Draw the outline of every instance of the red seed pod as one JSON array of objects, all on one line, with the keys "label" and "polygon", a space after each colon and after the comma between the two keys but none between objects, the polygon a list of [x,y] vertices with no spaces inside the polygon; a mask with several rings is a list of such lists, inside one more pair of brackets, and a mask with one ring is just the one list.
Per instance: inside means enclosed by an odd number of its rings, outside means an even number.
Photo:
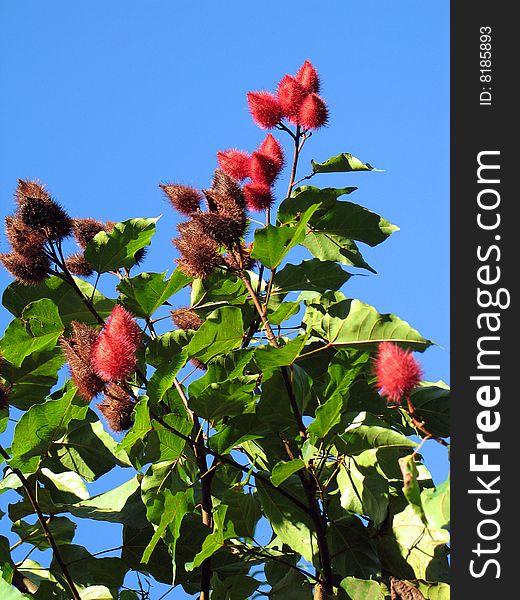
[{"label": "red seed pod", "polygon": [[68,338],[62,336],[60,339],[61,346],[67,360],[72,378],[77,388],[79,393],[86,401],[90,401],[93,397],[103,390],[104,386],[104,382],[97,376],[92,367],[91,359],[92,351],[98,337],[98,332],[94,329],[83,323],[71,321],[72,335]]},{"label": "red seed pod", "polygon": [[41,254],[36,257],[28,257],[14,252],[7,254],[0,254],[0,261],[7,270],[15,277],[17,281],[25,285],[36,285],[49,276],[50,263],[45,255]]},{"label": "red seed pod", "polygon": [[240,181],[250,177],[250,164],[251,158],[249,154],[232,148],[231,150],[223,151],[217,153],[218,162],[222,171],[234,179]]},{"label": "red seed pod", "polygon": [[306,90],[301,85],[295,78],[289,75],[285,75],[279,83],[277,92],[278,98],[284,114],[292,123],[297,123],[298,121],[299,110],[307,94]]},{"label": "red seed pod", "polygon": [[244,192],[249,210],[255,211],[262,211],[272,206],[273,200],[272,192],[270,187],[262,184],[254,183],[249,183],[244,186]]},{"label": "red seed pod", "polygon": [[116,304],[104,328],[100,334],[93,348],[92,355],[92,364],[97,375],[105,381],[114,381],[124,379],[134,371],[137,363],[136,352],[140,343],[142,334],[132,315],[121,306]]},{"label": "red seed pod", "polygon": [[250,112],[255,123],[261,128],[266,129],[270,129],[274,127],[279,123],[283,116],[283,111],[278,98],[269,92],[262,91],[258,92],[248,92],[247,96]]},{"label": "red seed pod", "polygon": [[299,111],[298,122],[305,130],[319,128],[327,124],[328,118],[328,110],[323,99],[313,92],[304,99]]},{"label": "red seed pod", "polygon": [[195,188],[189,186],[177,184],[161,184],[159,187],[161,188],[174,209],[183,214],[190,215],[199,209],[202,198],[200,191]]},{"label": "red seed pod", "polygon": [[252,153],[251,166],[251,172],[252,182],[256,184],[261,184],[269,187],[272,186],[280,171],[276,163],[271,158],[264,154],[257,152]]},{"label": "red seed pod", "polygon": [[320,86],[320,82],[318,74],[316,70],[309,60],[305,60],[302,66],[297,73],[295,78],[306,91],[310,92],[319,93]]},{"label": "red seed pod", "polygon": [[276,164],[279,170],[283,169],[284,163],[284,153],[282,147],[278,141],[273,135],[269,133],[264,140],[257,150],[258,152],[267,156]]},{"label": "red seed pod", "polygon": [[422,375],[422,371],[419,364],[412,355],[411,351],[405,350],[393,343],[389,342],[381,342],[379,345],[379,350],[376,358],[374,371],[377,379],[377,384],[382,394],[387,397],[389,401],[395,402],[399,402],[411,392],[420,382]]}]

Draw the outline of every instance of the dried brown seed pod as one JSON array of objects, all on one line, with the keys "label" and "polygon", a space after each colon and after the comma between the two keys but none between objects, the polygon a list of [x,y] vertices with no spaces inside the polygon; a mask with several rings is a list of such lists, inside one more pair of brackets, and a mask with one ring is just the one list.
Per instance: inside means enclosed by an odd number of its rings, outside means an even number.
[{"label": "dried brown seed pod", "polygon": [[90,264],[86,260],[83,255],[78,253],[79,254],[74,254],[68,257],[65,262],[65,265],[69,272],[75,275],[84,277],[88,277],[93,274],[94,270]]},{"label": "dried brown seed pod", "polygon": [[9,272],[21,283],[25,285],[36,285],[45,279],[49,274],[50,264],[45,255],[41,254],[36,257],[28,257],[15,252],[7,254],[0,254],[0,261]]},{"label": "dried brown seed pod", "polygon": [[179,329],[186,330],[198,330],[203,322],[197,314],[192,308],[186,307],[185,308],[181,308],[171,311],[171,316],[174,323]]}]

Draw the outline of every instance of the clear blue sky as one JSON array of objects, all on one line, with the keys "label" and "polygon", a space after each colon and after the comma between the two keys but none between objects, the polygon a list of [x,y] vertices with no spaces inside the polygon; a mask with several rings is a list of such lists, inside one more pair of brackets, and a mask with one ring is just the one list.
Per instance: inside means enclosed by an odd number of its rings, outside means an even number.
[{"label": "clear blue sky", "polygon": [[[331,114],[330,126],[311,138],[302,157],[301,176],[307,174],[310,158],[320,161],[340,152],[350,152],[386,172],[314,177],[315,186],[360,186],[352,199],[379,213],[402,228],[385,243],[363,254],[379,274],[350,279],[344,293],[402,317],[439,345],[420,356],[427,380],[449,379],[449,2],[383,1],[356,3],[334,0],[321,5],[311,1],[212,2],[112,0],[108,2],[18,0],[0,5],[0,77],[2,92],[0,103],[0,217],[11,213],[17,178],[39,178],[72,215],[114,220],[163,215],[144,269],[154,272],[173,268],[174,249],[169,240],[175,235],[176,217],[164,202],[157,184],[170,180],[207,187],[216,164],[216,152],[233,146],[253,151],[265,134],[249,120],[246,91],[272,88],[285,73],[294,73],[307,57],[318,68]],[[430,441],[424,453],[437,481],[444,479],[448,470],[445,451]],[[0,307],[0,327],[3,331],[11,317]],[[0,270],[0,289],[11,281],[6,271]],[[7,242],[0,240],[0,252],[7,252]]]}]

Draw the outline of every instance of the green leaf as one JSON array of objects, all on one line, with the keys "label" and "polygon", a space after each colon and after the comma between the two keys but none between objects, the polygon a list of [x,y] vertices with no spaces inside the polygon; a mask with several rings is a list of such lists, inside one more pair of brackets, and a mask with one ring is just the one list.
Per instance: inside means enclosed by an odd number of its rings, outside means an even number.
[{"label": "green leaf", "polygon": [[308,230],[302,244],[305,247],[318,259],[325,261],[339,262],[343,264],[351,265],[358,268],[362,268],[376,274],[376,272],[364,259],[358,247],[354,241],[340,235],[336,235],[326,232],[317,232]]},{"label": "green leaf", "polygon": [[131,268],[135,263],[135,254],[140,250],[149,245],[151,238],[155,232],[157,218],[136,218],[117,223],[111,233],[99,232],[88,244],[84,252],[84,257],[97,272],[102,273],[116,270],[122,267]]},{"label": "green leaf", "polygon": [[375,168],[368,163],[364,163],[350,153],[342,153],[335,156],[322,163],[318,163],[313,160],[311,162],[314,173],[343,172],[364,171],[377,171],[381,172],[381,170]]},{"label": "green leaf", "polygon": [[345,457],[345,465],[341,467],[337,477],[338,488],[341,494],[340,502],[342,507],[346,510],[369,518],[377,529],[383,523],[386,517],[388,508],[389,485],[386,479],[378,473],[376,469],[361,465],[349,457]]},{"label": "green leaf", "polygon": [[259,260],[262,264],[270,269],[276,268],[291,249],[302,241],[305,235],[305,227],[311,217],[318,209],[320,205],[312,205],[301,215],[299,223],[295,227],[287,226],[275,226],[271,225],[255,231],[254,247],[251,256]]},{"label": "green leaf", "polygon": [[414,442],[399,432],[392,429],[390,425],[383,420],[369,413],[361,412],[352,422],[343,434],[339,435],[336,439],[337,443],[341,441],[341,445],[337,447],[350,456],[358,454],[368,449],[387,447],[408,447],[412,448],[416,446]]},{"label": "green leaf", "polygon": [[343,398],[339,395],[333,395],[323,404],[316,408],[315,419],[308,427],[308,433],[312,435],[313,442],[324,438],[331,429],[340,422],[343,406]]},{"label": "green leaf", "polygon": [[381,575],[381,565],[374,541],[370,536],[368,528],[363,525],[359,518],[352,515],[337,518],[328,526],[327,537],[331,554],[333,570],[345,577],[350,576],[362,579],[379,579]]},{"label": "green leaf", "polygon": [[45,403],[32,406],[20,419],[15,428],[12,446],[12,457],[10,463],[13,468],[19,468],[25,473],[34,473],[37,469],[42,456],[48,451],[52,443],[59,440],[65,434],[67,425],[73,418],[83,418],[89,408],[76,395],[76,389],[72,388],[59,399],[46,401]]},{"label": "green leaf", "polygon": [[21,410],[26,410],[35,404],[43,402],[58,380],[58,372],[64,362],[64,357],[60,348],[54,348],[53,350],[27,356],[18,368],[5,360],[2,364],[2,374],[10,386],[9,399],[10,404]]},{"label": "green leaf", "polygon": [[[164,535],[167,529],[169,532],[168,541],[168,545],[173,555],[175,554],[175,546],[180,534],[180,529],[183,518],[187,513],[193,509],[193,488],[173,494],[170,490],[166,489],[161,492],[163,500],[163,510],[161,518],[152,538],[143,553],[141,562],[147,564],[158,542]],[[172,567],[175,569],[175,562]]]},{"label": "green leaf", "polygon": [[243,304],[248,292],[247,291],[242,280],[238,277],[220,269],[215,269],[209,276],[202,279],[198,278],[194,279],[190,298],[190,303],[192,307],[199,309],[206,308],[210,308],[227,304]]},{"label": "green leaf", "polygon": [[301,573],[291,568],[286,568],[284,576],[273,585],[269,593],[270,600],[303,600],[312,598],[312,592],[311,587],[306,577]]},{"label": "green leaf", "polygon": [[73,495],[82,500],[87,500],[90,496],[83,479],[76,473],[72,471],[67,471],[60,473],[53,473],[49,468],[42,468],[40,472],[44,476],[50,480],[58,490]]},{"label": "green leaf", "polygon": [[401,458],[398,460],[403,477],[403,494],[410,505],[421,519],[426,526],[427,524],[426,516],[423,509],[421,497],[421,490],[418,478],[419,474],[417,468],[414,455],[412,454]]},{"label": "green leaf", "polygon": [[316,210],[325,211],[334,205],[338,197],[351,193],[357,189],[356,187],[338,188],[320,188],[312,186],[302,186],[294,189],[290,197],[284,200],[280,205],[277,215],[277,222],[284,224],[296,222],[300,222],[300,218],[308,209],[313,208]]},{"label": "green leaf", "polygon": [[[52,300],[57,306],[62,322],[67,326],[74,320],[90,324],[97,324],[97,320],[88,309],[73,287],[61,279],[55,276],[51,276],[34,286],[27,286],[14,282],[5,289],[2,301],[4,306],[16,317],[21,317],[24,309],[31,302],[44,298]],[[114,301],[108,299],[87,282],[75,276],[73,279],[85,298],[90,299],[97,313],[104,319],[110,315],[114,305]]]},{"label": "green leaf", "polygon": [[286,320],[298,313],[300,309],[300,302],[292,302],[286,301],[279,304],[273,311],[269,306],[267,316],[268,320],[271,325],[278,325],[282,323]]},{"label": "green leaf", "polygon": [[239,308],[227,306],[217,309],[208,316],[206,320],[195,334],[188,345],[187,350],[190,356],[198,358],[201,362],[205,363],[219,354],[222,354],[240,346],[244,333],[242,314]]},{"label": "green leaf", "polygon": [[[113,557],[107,558],[96,558],[87,551],[84,547],[73,544],[68,544],[60,547],[60,553],[74,582],[82,586],[87,587],[93,585],[103,585],[109,588],[119,588],[122,586],[128,567],[121,559]],[[51,570],[60,573],[60,568],[54,557],[51,566]]]},{"label": "green leaf", "polygon": [[335,262],[313,259],[301,262],[299,265],[288,264],[281,270],[276,275],[274,280],[275,288],[280,291],[305,290],[311,290],[321,292],[328,290],[338,290],[352,275],[347,273]]},{"label": "green leaf", "polygon": [[[12,524],[12,531],[25,541],[28,542],[42,550],[51,547],[39,521],[33,524],[30,524],[22,520],[19,520]],[[66,517],[60,517],[54,516],[47,525],[54,540],[59,545],[70,544],[74,536],[76,528],[76,524]]]},{"label": "green leaf", "polygon": [[433,383],[423,382],[421,386],[411,393],[411,401],[416,410],[417,417],[425,423],[426,428],[432,435],[445,438],[450,436],[450,389],[442,382]]},{"label": "green leaf", "polygon": [[449,527],[450,521],[450,480],[448,479],[434,489],[428,488],[422,490],[421,497],[422,504],[427,521],[435,527],[440,528],[445,528]]},{"label": "green leaf", "polygon": [[160,402],[166,394],[174,385],[175,378],[180,369],[185,365],[188,357],[187,352],[181,344],[180,336],[178,331],[165,333],[150,341],[147,348],[146,355],[147,362],[157,367],[148,384],[147,391],[150,398],[154,403]]},{"label": "green leaf", "polygon": [[252,538],[254,537],[256,525],[262,516],[262,510],[257,495],[249,493],[245,493],[241,486],[236,486],[227,490],[222,497],[222,502],[228,506],[228,516],[232,523],[237,536],[241,537]]},{"label": "green leaf", "polygon": [[414,580],[416,581],[409,582],[418,588],[421,593],[429,600],[450,600],[451,596],[450,590],[450,586],[445,583],[433,582],[428,582],[420,581]]},{"label": "green leaf", "polygon": [[4,336],[0,341],[0,350],[6,360],[16,367],[20,367],[26,357],[34,353],[52,350],[56,345],[58,339],[63,332],[64,328],[56,306],[52,300],[44,298],[29,304],[24,310],[20,319],[13,320],[8,327]]},{"label": "green leaf", "polygon": [[413,350],[422,351],[432,344],[406,322],[391,314],[381,314],[373,307],[358,300],[347,299],[341,292],[327,292],[321,296],[307,302],[308,307],[302,320],[308,331],[321,337],[328,342],[337,346],[346,346],[359,347],[365,350],[372,350],[377,349],[378,344],[383,341],[391,341]]},{"label": "green leaf", "polygon": [[[257,489],[264,513],[268,520],[273,530],[282,542],[301,555],[307,561],[312,563],[317,550],[317,542],[314,528],[311,524],[307,515],[290,501],[280,494],[276,494],[260,480],[257,480]],[[290,491],[297,497],[302,497],[303,490],[295,491],[294,489]]]},{"label": "green leaf", "polygon": [[213,519],[214,523],[213,530],[204,540],[201,550],[197,553],[192,562],[186,563],[185,568],[187,571],[191,571],[198,567],[208,558],[224,546],[225,540],[236,535],[230,522],[225,524],[226,519],[226,515],[228,508],[226,505],[221,504],[213,511]]},{"label": "green leaf", "polygon": [[138,317],[145,318],[149,317],[169,299],[174,294],[188,285],[193,279],[177,268],[168,280],[164,280],[166,273],[151,273],[143,272],[133,278],[124,277],[116,288],[120,292],[121,304]]},{"label": "green leaf", "polygon": [[29,595],[23,594],[16,588],[12,586],[8,583],[0,575],[0,595],[3,600],[21,600],[26,599],[31,597]]},{"label": "green leaf", "polygon": [[217,433],[210,438],[210,446],[220,454],[227,454],[235,447],[248,440],[252,440],[261,438],[269,432],[266,426],[262,424],[256,414],[244,414],[230,419],[227,423],[220,428]]},{"label": "green leaf", "polygon": [[304,347],[307,340],[308,336],[304,335],[300,335],[286,343],[285,345],[278,348],[268,345],[262,345],[255,349],[254,359],[260,370],[264,371],[268,371],[279,367],[292,365]]},{"label": "green leaf", "polygon": [[253,395],[253,391],[257,386],[257,376],[245,376],[218,383],[213,383],[205,387],[201,391],[199,384],[200,379],[191,384],[189,390],[191,408],[201,417],[209,421],[213,421],[226,417],[231,417],[253,412],[255,399]]},{"label": "green leaf", "polygon": [[293,474],[305,467],[305,462],[301,459],[297,458],[289,461],[281,461],[275,465],[272,471],[270,478],[272,483],[277,487],[282,484],[285,480]]},{"label": "green leaf", "polygon": [[385,600],[385,596],[378,581],[358,579],[353,577],[347,577],[341,581],[340,586],[346,592],[348,600]]}]

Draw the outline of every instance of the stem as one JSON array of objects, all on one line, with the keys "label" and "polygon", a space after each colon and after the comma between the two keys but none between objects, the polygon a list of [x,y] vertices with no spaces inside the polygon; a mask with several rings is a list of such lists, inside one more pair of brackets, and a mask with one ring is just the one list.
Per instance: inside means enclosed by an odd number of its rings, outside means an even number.
[{"label": "stem", "polygon": [[[26,478],[20,470],[16,468],[10,467],[13,473],[16,474],[22,484],[31,505],[36,514],[41,527],[48,542],[52,549],[55,558],[60,567],[71,593],[73,600],[82,600],[69,572],[65,563],[62,558],[57,545],[49,528],[47,522]],[[0,444],[0,453],[6,461],[10,459],[9,455]]]},{"label": "stem", "polygon": [[407,405],[408,413],[411,418],[412,423],[417,429],[423,433],[427,437],[424,439],[433,439],[447,448],[448,444],[444,439],[435,436],[428,431],[424,424],[424,422],[417,417],[415,407],[411,401],[409,394],[406,399],[407,401]]}]

